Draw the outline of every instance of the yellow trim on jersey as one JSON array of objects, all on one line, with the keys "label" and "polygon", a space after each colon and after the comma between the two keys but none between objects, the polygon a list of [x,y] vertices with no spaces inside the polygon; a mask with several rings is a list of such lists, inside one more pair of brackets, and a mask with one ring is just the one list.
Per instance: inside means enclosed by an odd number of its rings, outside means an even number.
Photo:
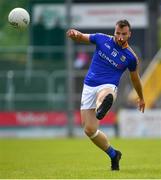
[{"label": "yellow trim on jersey", "polygon": [[137,60],[137,65],[139,62],[139,58],[138,57],[132,48],[129,46],[127,49],[135,56]]}]

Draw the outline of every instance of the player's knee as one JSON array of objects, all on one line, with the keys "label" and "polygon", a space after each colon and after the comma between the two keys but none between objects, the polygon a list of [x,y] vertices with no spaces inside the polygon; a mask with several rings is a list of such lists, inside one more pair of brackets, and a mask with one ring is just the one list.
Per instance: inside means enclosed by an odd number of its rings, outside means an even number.
[{"label": "player's knee", "polygon": [[88,126],[84,128],[84,130],[85,134],[89,137],[94,133],[95,133],[96,130],[93,128]]},{"label": "player's knee", "polygon": [[92,139],[98,135],[98,130],[94,128],[89,127],[85,127],[84,130],[85,134],[90,138]]}]

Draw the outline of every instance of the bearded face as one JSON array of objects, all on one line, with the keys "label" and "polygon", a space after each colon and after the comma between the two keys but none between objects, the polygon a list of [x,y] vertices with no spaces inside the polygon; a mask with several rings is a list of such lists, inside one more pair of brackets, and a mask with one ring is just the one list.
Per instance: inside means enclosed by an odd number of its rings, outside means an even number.
[{"label": "bearded face", "polygon": [[127,42],[131,35],[131,33],[128,26],[121,27],[118,25],[116,25],[114,34],[115,40],[116,43],[121,46],[124,46]]}]

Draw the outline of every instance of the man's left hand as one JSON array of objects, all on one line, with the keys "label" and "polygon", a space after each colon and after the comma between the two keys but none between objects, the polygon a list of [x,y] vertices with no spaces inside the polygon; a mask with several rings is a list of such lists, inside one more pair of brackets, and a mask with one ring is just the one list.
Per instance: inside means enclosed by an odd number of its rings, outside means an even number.
[{"label": "man's left hand", "polygon": [[138,102],[138,108],[143,114],[144,112],[145,107],[145,103],[144,99],[139,99]]}]

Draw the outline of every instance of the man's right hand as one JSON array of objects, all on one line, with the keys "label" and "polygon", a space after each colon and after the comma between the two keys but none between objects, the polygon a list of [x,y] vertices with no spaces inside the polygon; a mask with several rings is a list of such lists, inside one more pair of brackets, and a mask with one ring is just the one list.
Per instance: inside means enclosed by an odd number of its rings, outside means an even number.
[{"label": "man's right hand", "polygon": [[80,37],[81,39],[81,34],[83,34],[78,31],[74,29],[69,29],[66,34],[68,34],[66,35],[72,39],[72,40],[79,41]]},{"label": "man's right hand", "polygon": [[75,41],[85,43],[90,43],[89,38],[89,34],[85,34],[80,32],[80,31],[73,29],[69,29],[66,34],[67,34],[67,38],[68,37]]}]

